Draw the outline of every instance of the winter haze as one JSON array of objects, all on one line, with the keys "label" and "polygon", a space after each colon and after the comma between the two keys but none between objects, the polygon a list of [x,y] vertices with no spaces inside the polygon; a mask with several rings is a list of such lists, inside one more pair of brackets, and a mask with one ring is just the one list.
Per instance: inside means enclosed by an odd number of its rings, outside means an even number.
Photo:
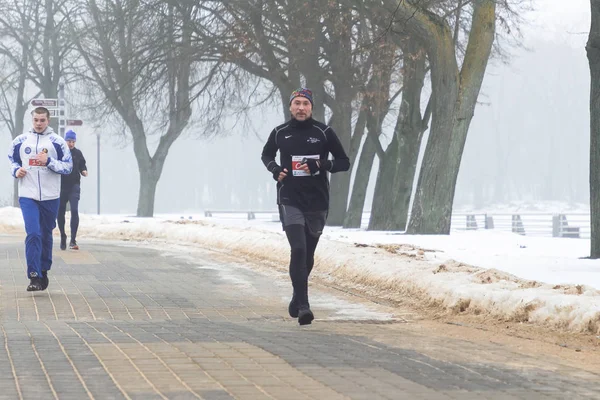
[{"label": "winter haze", "polygon": [[[523,48],[511,48],[508,61],[494,60],[487,72],[483,88],[467,140],[456,191],[455,208],[471,208],[484,209],[498,203],[556,201],[573,204],[588,202],[589,102],[589,72],[585,50],[589,21],[589,2],[585,0],[539,0],[534,3],[536,10],[525,16],[528,25],[523,26],[524,39]],[[191,126],[170,150],[156,194],[155,213],[191,213],[206,209],[275,209],[274,183],[260,161],[261,147],[272,128],[283,121],[280,104],[275,100],[272,104],[250,111],[249,124],[243,123],[237,115],[226,122],[227,127],[215,137],[208,139],[201,138],[201,126]],[[78,145],[86,157],[90,176],[82,179],[82,194],[80,209],[83,213],[96,213],[97,146],[95,133],[101,136],[101,213],[135,214],[139,187],[139,173],[130,140],[108,129],[93,129],[95,121],[86,120],[84,126],[77,129]],[[5,159],[5,173],[0,174],[0,203],[8,206],[12,190],[12,179]],[[0,131],[0,147],[4,155],[8,151],[10,135],[3,126]],[[67,87],[67,97],[70,102],[76,101],[70,94]],[[370,210],[370,197],[364,210]]]}]

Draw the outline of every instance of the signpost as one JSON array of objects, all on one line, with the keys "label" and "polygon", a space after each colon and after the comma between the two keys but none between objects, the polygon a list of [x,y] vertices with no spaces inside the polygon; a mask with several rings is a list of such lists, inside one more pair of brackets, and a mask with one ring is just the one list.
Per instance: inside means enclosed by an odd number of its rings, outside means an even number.
[{"label": "signpost", "polygon": [[30,101],[30,105],[34,107],[44,107],[48,109],[51,118],[58,118],[58,127],[60,136],[64,137],[66,126],[82,126],[84,121],[77,119],[66,119],[64,92],[64,85],[60,84],[59,87],[59,99],[53,98],[35,98]]},{"label": "signpost", "polygon": [[[48,109],[51,118],[58,118],[58,128],[60,136],[64,138],[65,132],[67,126],[83,126],[83,121],[79,119],[66,119],[66,103],[64,93],[64,82],[59,82],[58,98],[36,98],[31,100],[30,105],[34,107],[44,107]],[[97,134],[97,164],[98,169],[97,174],[97,213],[100,214],[100,135]]]},{"label": "signpost", "polygon": [[65,122],[66,124],[66,120],[65,112],[66,106],[64,86],[64,82],[61,78],[58,85],[58,95],[59,119],[58,123],[59,127],[59,135],[64,138],[66,129]]},{"label": "signpost", "polygon": [[65,110],[57,106],[57,99],[34,99],[29,103],[33,106],[38,107],[44,107],[48,109],[51,118],[60,117],[64,118],[65,114]]},{"label": "signpost", "polygon": [[[65,131],[67,126],[83,126],[83,121],[79,119],[67,119],[65,109],[66,104],[65,99],[64,84],[59,82],[58,99],[32,99],[29,104],[34,107],[46,107],[50,113],[50,118],[58,118],[58,128],[60,136],[64,138],[65,136]],[[100,215],[100,134],[96,134],[96,145],[98,168],[96,180],[97,187],[96,192],[97,197],[96,202],[98,215]]]},{"label": "signpost", "polygon": [[59,104],[58,99],[49,99],[37,98],[31,100],[30,104],[35,107],[44,107],[49,109],[53,108],[57,109]]},{"label": "signpost", "polygon": [[60,82],[59,85],[59,89],[58,98],[35,98],[30,101],[30,105],[34,107],[43,107],[47,108],[50,114],[50,118],[58,118],[58,125],[55,127],[54,123],[51,123],[54,129],[58,128],[58,131],[61,137],[64,137],[65,131],[65,109],[66,103],[64,97],[64,83]]}]

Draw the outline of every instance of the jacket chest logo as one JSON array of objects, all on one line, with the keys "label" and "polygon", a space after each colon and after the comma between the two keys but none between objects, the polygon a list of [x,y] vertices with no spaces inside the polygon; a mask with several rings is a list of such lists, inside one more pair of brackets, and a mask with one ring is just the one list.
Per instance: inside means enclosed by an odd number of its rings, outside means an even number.
[{"label": "jacket chest logo", "polygon": [[312,143],[312,144],[320,142],[320,139],[311,137],[307,139],[307,143]]}]

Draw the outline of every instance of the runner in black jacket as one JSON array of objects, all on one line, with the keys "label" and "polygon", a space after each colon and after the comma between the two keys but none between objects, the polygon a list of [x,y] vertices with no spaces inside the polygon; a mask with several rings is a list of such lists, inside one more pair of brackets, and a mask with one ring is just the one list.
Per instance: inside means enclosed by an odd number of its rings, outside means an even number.
[{"label": "runner in black jacket", "polygon": [[75,147],[76,139],[76,133],[70,129],[65,135],[65,139],[72,155],[73,161],[73,168],[70,174],[66,175],[62,175],[60,201],[57,220],[61,238],[60,249],[65,251],[67,237],[65,230],[65,215],[67,202],[70,203],[70,249],[76,250],[80,249],[76,241],[79,222],[78,204],[80,199],[80,175],[87,177],[88,173],[85,159],[81,151]]},{"label": "runner in black jacket", "polygon": [[[350,166],[349,160],[335,132],[328,126],[312,119],[312,92],[308,89],[302,88],[293,92],[290,98],[291,120],[275,128],[271,133],[263,149],[262,161],[277,182],[277,202],[279,206],[280,219],[291,247],[290,272],[294,293],[289,305],[290,317],[297,318],[300,325],[310,324],[314,318],[309,306],[308,295],[308,278],[314,264],[314,255],[319,238],[325,225],[329,207],[329,184],[327,172],[334,173],[348,170]],[[279,164],[275,161],[277,151],[281,152]],[[333,155],[333,160],[328,159],[329,154]]]}]

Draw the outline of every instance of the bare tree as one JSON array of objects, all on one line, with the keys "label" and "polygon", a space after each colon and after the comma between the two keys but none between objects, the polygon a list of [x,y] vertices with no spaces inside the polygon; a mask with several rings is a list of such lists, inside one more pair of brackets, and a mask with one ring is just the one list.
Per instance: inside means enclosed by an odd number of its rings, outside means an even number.
[{"label": "bare tree", "polygon": [[[137,215],[141,217],[153,216],[156,189],[170,148],[183,132],[190,121],[193,105],[198,105],[204,121],[210,122],[211,109],[219,116],[224,108],[224,100],[217,101],[209,97],[208,89],[217,81],[227,79],[227,73],[221,69],[219,63],[203,63],[201,48],[194,41],[192,19],[203,13],[203,2],[188,4],[185,9],[177,8],[172,4],[158,1],[141,2],[133,0],[103,1],[87,0],[85,6],[85,13],[71,20],[78,50],[82,55],[94,83],[103,96],[97,107],[104,109],[105,115],[116,114],[122,120],[131,136],[140,176],[140,182]],[[159,139],[155,152],[151,155],[148,137],[153,134],[159,134]]]},{"label": "bare tree", "polygon": [[[64,12],[71,12],[76,8],[77,2],[66,0],[61,1],[45,0],[24,0],[16,1],[0,0],[0,39],[0,57],[3,61],[6,76],[0,88],[0,117],[14,138],[24,131],[24,120],[31,98],[42,94],[47,98],[57,97],[59,80],[70,81],[73,76],[74,55],[72,51],[72,43],[66,32]],[[13,193],[13,204],[18,207],[17,183],[15,181]],[[58,127],[57,120],[52,120],[54,128]],[[31,86],[36,87],[33,91],[27,89]]]},{"label": "bare tree", "polygon": [[[211,32],[201,24],[196,24],[196,32],[214,45],[224,61],[235,64],[272,85],[280,97],[284,115],[289,117],[288,106],[290,91],[302,84],[309,86],[315,94],[314,118],[322,120],[329,114],[328,122],[337,133],[353,160],[358,154],[367,118],[359,116],[360,99],[366,88],[371,71],[371,66],[379,60],[371,54],[374,38],[367,18],[359,14],[354,0],[327,2],[316,0],[301,3],[277,0],[260,0],[252,2],[234,1],[212,2],[211,13],[228,27],[224,32]],[[329,222],[330,225],[341,225],[344,221],[350,186],[351,174],[337,174],[332,177]]]},{"label": "bare tree", "polygon": [[452,208],[457,176],[469,126],[472,119],[495,36],[496,5],[494,0],[474,0],[473,5],[473,14],[468,43],[461,70],[458,68],[453,37],[446,22],[432,17],[424,18],[420,28],[426,30],[424,43],[427,49],[432,68],[432,76],[433,116],[431,129],[418,182],[407,232],[423,234],[450,234]]},{"label": "bare tree", "polygon": [[369,230],[404,230],[407,223],[409,205],[422,138],[431,115],[431,99],[423,115],[421,111],[421,99],[426,73],[426,56],[424,48],[416,38],[409,38],[404,41],[404,56],[403,67],[404,85],[399,113],[391,142],[380,160],[380,164],[369,223]]},{"label": "bare tree", "polygon": [[[365,88],[361,93],[360,112],[356,126],[365,127],[367,132],[356,168],[350,201],[344,223],[344,228],[360,228],[369,181],[375,156],[379,157],[380,165],[380,171],[385,156],[385,152],[381,145],[379,137],[382,133],[385,120],[390,111],[390,107],[403,88],[392,91],[399,82],[393,82],[394,78],[401,81],[402,76],[393,76],[402,57],[398,57],[399,49],[397,45],[374,29],[378,42],[371,51],[372,58],[377,61],[372,64],[370,78]],[[355,133],[352,138],[352,152],[356,151],[357,146],[356,142],[362,140],[362,134],[355,129]]]},{"label": "bare tree", "polygon": [[[24,131],[24,119],[29,101],[25,100],[25,86],[27,81],[29,58],[29,49],[22,45],[19,54],[18,47],[13,49],[7,43],[10,39],[7,40],[7,35],[2,35],[2,44],[0,47],[1,58],[3,61],[2,70],[7,72],[7,76],[5,76],[0,84],[0,117],[7,127],[13,140]],[[12,203],[14,207],[19,207],[18,194],[18,180],[13,181],[13,198]]]},{"label": "bare tree", "polygon": [[[451,54],[450,45],[454,46],[453,58],[448,57],[450,65],[454,59],[456,73],[461,85],[465,82],[458,70],[458,64],[465,65],[469,48],[473,54],[472,39],[473,18],[476,8],[471,0],[429,0],[398,2],[384,0],[383,16],[376,1],[363,2],[362,7],[367,10],[361,12],[380,22],[394,40],[405,50],[410,46],[411,59],[405,59],[402,68],[405,88],[392,141],[380,159],[380,168],[376,185],[369,229],[403,230],[406,225],[418,157],[424,132],[428,129],[429,121],[433,112],[434,98],[430,97],[425,110],[421,111],[421,90],[424,86],[424,73],[431,70],[431,59],[432,42],[444,43],[447,55]],[[503,60],[508,60],[506,47],[519,45],[521,19],[517,11],[527,9],[528,0],[518,0],[514,2],[499,2],[494,12],[495,20],[504,28],[501,36],[492,29],[492,55]],[[449,174],[451,195],[446,197],[448,217],[451,212],[456,179]],[[433,161],[428,158],[436,154],[428,150],[422,163],[437,165],[437,161]],[[437,30],[444,31],[443,39],[430,34]],[[429,210],[425,213],[428,218],[436,218]],[[455,150],[461,155],[464,143]],[[440,61],[436,70],[445,67]],[[436,197],[426,196],[427,201],[432,201]],[[455,171],[458,173],[459,158]],[[477,103],[477,95],[473,103]],[[439,86],[433,92],[439,91]],[[446,167],[438,166],[440,170]]]},{"label": "bare tree", "polygon": [[468,44],[463,57],[462,68],[458,66],[455,35],[444,15],[439,15],[430,10],[436,6],[449,2],[432,2],[385,1],[384,12],[394,16],[390,24],[397,40],[408,37],[418,40],[426,51],[431,69],[432,103],[432,121],[429,137],[414,199],[410,222],[407,231],[411,233],[430,233],[445,234],[449,233],[455,186],[467,132],[477,100],[495,37],[496,13],[496,0],[475,0],[471,2],[473,9],[469,34]]},{"label": "bare tree", "polygon": [[[25,114],[30,100],[25,101],[25,85],[26,81],[25,77],[26,73],[26,69],[20,69],[3,80],[0,84],[0,117],[7,127],[13,139],[24,132],[24,122]],[[13,181],[13,199],[12,203],[14,207],[19,207],[18,192],[18,180]],[[26,63],[27,57],[21,59]]]}]

